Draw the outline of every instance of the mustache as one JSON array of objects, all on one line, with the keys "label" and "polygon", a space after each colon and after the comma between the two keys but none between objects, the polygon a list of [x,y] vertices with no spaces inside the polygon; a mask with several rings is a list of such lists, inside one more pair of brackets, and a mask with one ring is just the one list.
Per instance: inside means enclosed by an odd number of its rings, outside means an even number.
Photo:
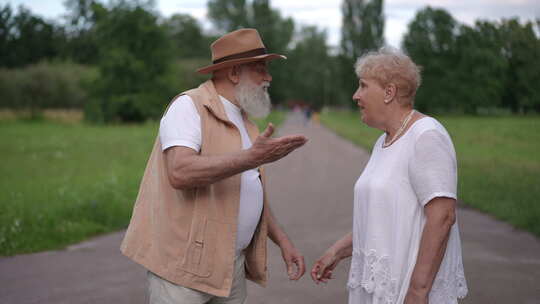
[{"label": "mustache", "polygon": [[270,82],[264,81],[266,82],[261,83],[259,87],[261,89],[262,89],[266,91],[270,88]]}]

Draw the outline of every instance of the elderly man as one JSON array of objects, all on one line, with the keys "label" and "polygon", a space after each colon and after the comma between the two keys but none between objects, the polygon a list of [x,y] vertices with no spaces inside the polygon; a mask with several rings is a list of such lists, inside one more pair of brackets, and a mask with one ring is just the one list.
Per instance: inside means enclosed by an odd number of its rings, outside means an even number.
[{"label": "elderly man", "polygon": [[278,160],[304,144],[308,140],[301,135],[271,138],[274,127],[270,124],[260,136],[256,127],[246,116],[266,116],[271,106],[267,91],[272,78],[267,69],[267,61],[286,57],[276,54],[268,54],[256,29],[242,29],[225,35],[211,45],[213,64],[197,71],[201,73],[213,73],[212,78],[195,89],[184,92],[175,98],[162,118],[159,133],[145,171],[129,227],[121,247],[122,253],[148,269],[148,289],[149,303],[201,304],[206,303],[244,303],[246,296],[246,278],[264,286],[266,281],[266,236],[280,247],[290,280],[297,280],[305,273],[304,259],[277,223],[266,200],[264,171],[261,165]]}]

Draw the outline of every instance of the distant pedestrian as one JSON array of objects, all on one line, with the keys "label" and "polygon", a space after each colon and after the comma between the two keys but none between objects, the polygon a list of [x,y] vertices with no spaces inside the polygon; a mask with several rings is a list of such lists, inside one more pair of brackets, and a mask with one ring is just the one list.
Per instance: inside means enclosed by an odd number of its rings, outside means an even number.
[{"label": "distant pedestrian", "polygon": [[308,105],[307,104],[304,108],[305,123],[303,124],[305,125],[309,124],[309,123],[311,120],[313,111],[311,107]]},{"label": "distant pedestrian", "polygon": [[457,169],[456,156],[451,138],[443,126],[436,120],[413,109],[414,98],[420,83],[419,69],[409,57],[395,49],[384,48],[376,52],[368,53],[359,59],[355,67],[359,82],[359,87],[352,97],[360,109],[363,123],[386,132],[375,142],[369,162],[354,186],[353,231],[334,243],[313,266],[311,273],[314,282],[327,282],[337,264],[344,258],[352,256],[348,285],[350,304],[456,304],[458,298],[464,298],[468,291],[462,261],[461,243],[456,214],[457,182]]}]

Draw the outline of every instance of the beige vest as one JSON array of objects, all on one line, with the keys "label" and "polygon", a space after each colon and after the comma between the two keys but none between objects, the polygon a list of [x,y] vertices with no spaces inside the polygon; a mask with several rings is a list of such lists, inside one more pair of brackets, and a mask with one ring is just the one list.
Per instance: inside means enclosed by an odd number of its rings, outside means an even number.
[{"label": "beige vest", "polygon": [[[169,182],[159,136],[157,137],[142,180],[130,223],[121,247],[122,253],[159,276],[173,283],[218,296],[229,296],[233,277],[241,178],[239,173],[208,186],[185,190],[174,189]],[[191,97],[201,117],[202,139],[200,154],[208,156],[236,152],[242,149],[240,132],[228,119],[211,79],[195,89],[181,93]],[[264,171],[260,168],[264,194],[263,212],[250,245],[246,250],[246,278],[264,286],[266,282],[266,248],[268,212],[265,185]],[[243,114],[245,126],[253,143],[258,134],[258,128]]]}]

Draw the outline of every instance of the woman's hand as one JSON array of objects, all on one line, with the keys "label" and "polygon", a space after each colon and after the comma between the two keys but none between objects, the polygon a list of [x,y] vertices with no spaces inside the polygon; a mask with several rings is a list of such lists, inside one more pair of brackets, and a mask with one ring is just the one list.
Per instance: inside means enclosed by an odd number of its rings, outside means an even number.
[{"label": "woman's hand", "polygon": [[330,247],[325,253],[325,254],[318,259],[313,266],[311,272],[311,276],[314,282],[318,284],[321,282],[326,283],[330,279],[332,279],[332,273],[333,271],[341,260],[352,255],[352,231],[343,237]]},{"label": "woman's hand", "polygon": [[318,285],[320,282],[327,283],[332,277],[332,273],[335,268],[341,260],[338,256],[335,250],[331,246],[325,253],[325,254],[318,259],[313,266],[311,272],[311,276],[314,282]]}]

